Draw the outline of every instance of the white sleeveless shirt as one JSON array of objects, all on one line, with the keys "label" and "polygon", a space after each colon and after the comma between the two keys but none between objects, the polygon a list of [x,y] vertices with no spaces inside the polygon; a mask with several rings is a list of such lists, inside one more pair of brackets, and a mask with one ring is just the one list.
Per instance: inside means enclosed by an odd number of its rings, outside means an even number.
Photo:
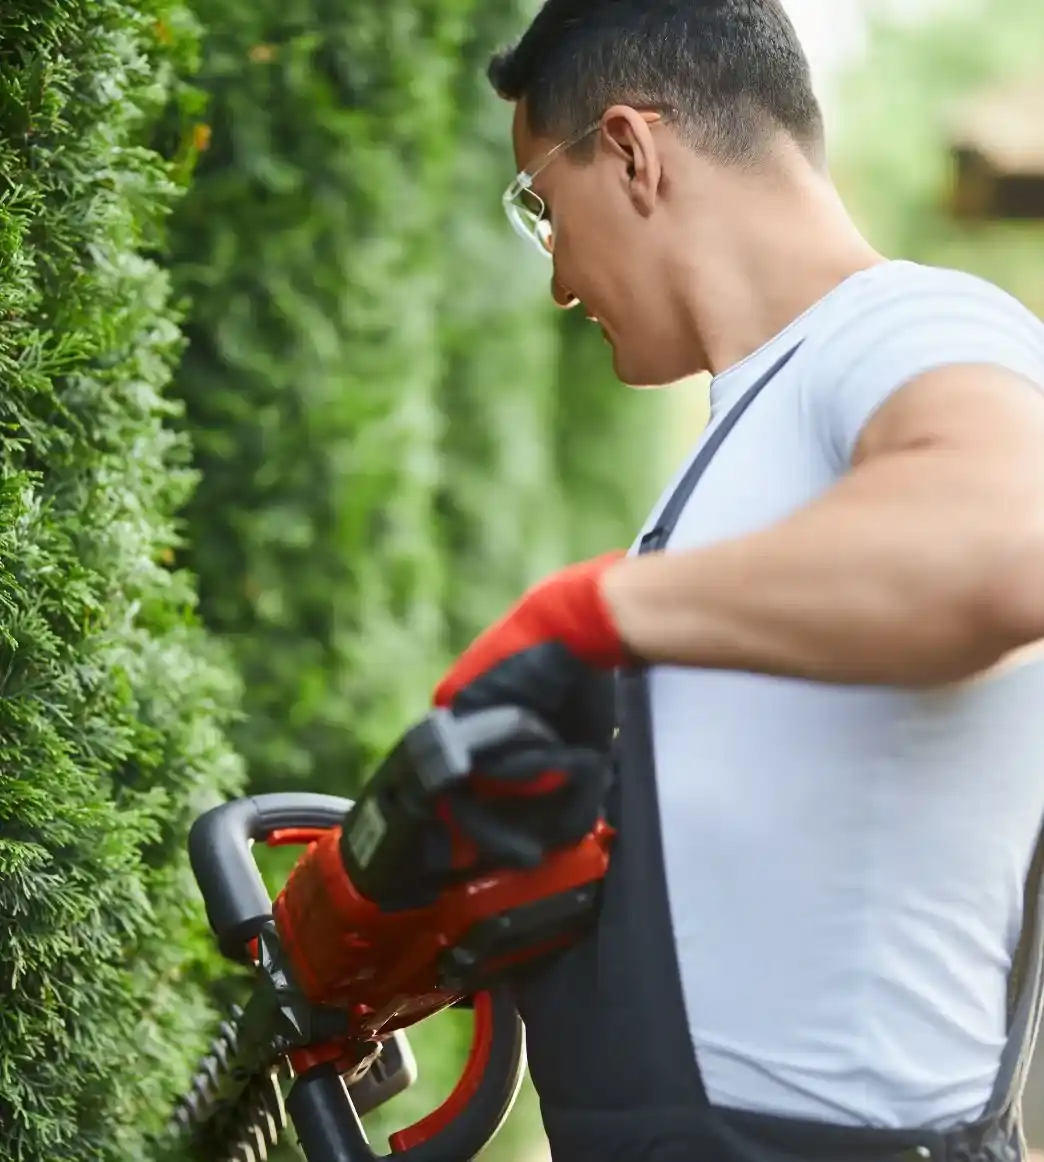
[{"label": "white sleeveless shirt", "polygon": [[[834,1122],[897,1127],[944,1127],[980,1113],[990,1094],[1005,1039],[1006,979],[1021,923],[1023,885],[1044,806],[1044,662],[1033,661],[984,680],[934,692],[835,686],[749,674],[656,666],[650,674],[653,731],[669,893],[691,1033],[712,1103]],[[891,393],[920,373],[950,363],[991,363],[1008,368],[1044,387],[1044,324],[1001,290],[970,275],[892,261],[848,279],[759,351],[714,379],[706,438],[747,387],[801,337],[804,345],[751,406],[719,449],[682,514],[667,551],[695,547],[762,529],[820,495],[845,471],[862,424]],[[642,531],[652,528],[674,480]]]}]

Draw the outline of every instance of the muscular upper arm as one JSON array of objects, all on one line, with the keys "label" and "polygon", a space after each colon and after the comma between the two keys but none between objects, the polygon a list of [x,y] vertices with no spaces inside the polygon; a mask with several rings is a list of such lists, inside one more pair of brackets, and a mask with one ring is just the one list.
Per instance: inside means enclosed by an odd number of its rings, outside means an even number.
[{"label": "muscular upper arm", "polygon": [[1013,299],[983,282],[951,272],[915,272],[841,323],[817,351],[820,360],[810,367],[805,402],[837,485],[838,500],[858,508],[888,511],[889,519],[950,550],[948,568],[961,567],[987,587],[975,597],[1014,642],[1032,641],[1044,636],[1044,324]]},{"label": "muscular upper arm", "polygon": [[1039,386],[1007,368],[989,364],[963,364],[941,367],[915,377],[884,400],[856,434],[851,461],[853,469],[873,459],[895,453],[928,450],[962,455],[969,462],[988,462],[1001,472],[1031,473],[1034,478],[1044,478],[1044,385]]},{"label": "muscular upper arm", "polygon": [[1044,644],[1044,389],[1007,369],[988,365],[959,365],[930,371],[899,388],[874,411],[856,437],[851,468],[839,487],[889,507],[897,522],[907,518],[927,537],[952,550],[951,565],[963,562],[970,575],[982,579],[975,606],[984,620],[1006,642],[1008,663]]}]

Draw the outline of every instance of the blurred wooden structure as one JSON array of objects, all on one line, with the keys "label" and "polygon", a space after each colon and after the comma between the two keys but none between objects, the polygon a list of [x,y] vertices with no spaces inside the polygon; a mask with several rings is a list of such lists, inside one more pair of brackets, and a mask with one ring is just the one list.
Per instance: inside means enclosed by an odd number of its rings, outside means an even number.
[{"label": "blurred wooden structure", "polygon": [[957,107],[949,127],[949,144],[954,165],[951,211],[957,218],[974,221],[1019,220],[1044,220],[1044,74],[1040,80],[1004,86],[976,94]]}]

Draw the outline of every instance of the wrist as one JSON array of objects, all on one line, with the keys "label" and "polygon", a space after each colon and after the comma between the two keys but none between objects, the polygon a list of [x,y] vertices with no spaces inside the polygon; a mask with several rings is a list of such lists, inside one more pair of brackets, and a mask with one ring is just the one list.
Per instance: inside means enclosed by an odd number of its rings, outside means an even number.
[{"label": "wrist", "polygon": [[614,664],[623,667],[641,666],[646,662],[634,645],[629,629],[630,623],[629,603],[630,577],[633,567],[633,559],[624,554],[619,554],[608,562],[596,581],[596,598],[601,617],[610,628],[616,647],[618,657]]}]

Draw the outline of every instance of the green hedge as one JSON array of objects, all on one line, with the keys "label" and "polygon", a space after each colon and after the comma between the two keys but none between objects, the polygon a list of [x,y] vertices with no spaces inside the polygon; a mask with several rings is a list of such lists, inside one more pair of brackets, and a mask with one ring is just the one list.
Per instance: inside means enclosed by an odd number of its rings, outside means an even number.
[{"label": "green hedge", "polygon": [[[183,855],[186,825],[204,806],[244,785],[230,730],[257,789],[295,785],[350,791],[399,730],[420,711],[445,660],[535,577],[576,555],[627,539],[645,501],[638,490],[603,494],[598,481],[619,480],[623,412],[601,388],[610,378],[549,311],[544,266],[521,255],[500,216],[498,194],[509,173],[505,109],[490,98],[480,73],[491,46],[521,27],[531,5],[491,9],[472,0],[383,1],[352,12],[325,0],[196,0],[192,13],[170,0],[12,0],[0,10],[0,509],[0,732],[4,761],[0,785],[0,1156],[16,1160],[144,1157],[212,1022],[215,964]],[[194,572],[200,576],[202,616],[231,652],[234,668],[196,623]],[[445,1060],[460,1052],[463,1030],[442,1024]],[[174,206],[173,245],[167,259],[166,210]],[[591,519],[570,509],[581,495]]]},{"label": "green hedge", "polygon": [[177,541],[173,517],[192,489],[186,447],[167,428],[174,409],[166,391],[181,343],[166,276],[148,256],[162,246],[162,218],[178,192],[160,158],[144,147],[159,107],[171,93],[172,72],[190,70],[194,35],[185,13],[172,3],[113,0],[5,0],[0,10],[0,581],[0,1157],[11,1162],[114,1162],[145,1157],[145,1137],[162,1123],[172,1089],[182,1084],[206,1030],[210,1012],[204,988],[213,963],[190,892],[183,850],[187,823],[213,796],[233,793],[242,775],[223,733],[239,696],[231,671],[194,623],[192,583],[167,565]]}]

